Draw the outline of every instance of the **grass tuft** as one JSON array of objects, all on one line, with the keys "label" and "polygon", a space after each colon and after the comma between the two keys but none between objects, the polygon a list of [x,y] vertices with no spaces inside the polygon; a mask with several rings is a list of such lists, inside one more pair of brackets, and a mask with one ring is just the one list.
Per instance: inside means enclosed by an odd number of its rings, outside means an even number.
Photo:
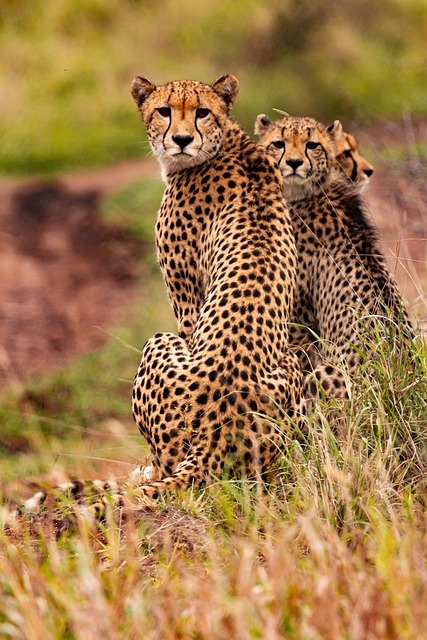
[{"label": "grass tuft", "polygon": [[[205,489],[177,493],[173,498],[138,507],[134,518],[116,520],[111,510],[100,531],[91,529],[82,521],[77,532],[56,540],[49,517],[38,516],[9,529],[0,538],[0,583],[3,595],[0,611],[0,633],[6,638],[122,638],[284,638],[288,639],[389,638],[409,640],[426,635],[425,600],[427,596],[427,534],[425,516],[427,423],[425,346],[415,340],[411,354],[381,344],[371,365],[375,371],[370,377],[362,370],[351,401],[337,401],[334,410],[322,401],[306,423],[307,431],[305,442],[291,441],[284,452],[272,483],[266,487],[252,481],[220,481]],[[415,375],[412,360],[417,362]]]}]

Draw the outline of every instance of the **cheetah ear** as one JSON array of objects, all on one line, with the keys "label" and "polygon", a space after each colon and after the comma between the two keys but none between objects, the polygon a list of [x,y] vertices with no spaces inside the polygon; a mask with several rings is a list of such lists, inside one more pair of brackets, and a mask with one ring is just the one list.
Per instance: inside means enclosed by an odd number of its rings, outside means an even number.
[{"label": "cheetah ear", "polygon": [[223,75],[218,78],[211,86],[212,90],[221,98],[226,105],[228,110],[230,110],[238,93],[239,89],[239,84],[237,79],[232,75]]},{"label": "cheetah ear", "polygon": [[343,132],[342,126],[339,120],[335,120],[334,122],[327,127],[327,131],[331,134],[334,141],[338,141],[342,136]]},{"label": "cheetah ear", "polygon": [[255,124],[254,131],[256,135],[260,136],[264,134],[273,123],[272,121],[267,115],[263,114],[259,114],[256,119]]},{"label": "cheetah ear", "polygon": [[156,87],[151,81],[144,77],[140,76],[136,76],[133,81],[131,87],[131,93],[139,109],[140,109],[145,101],[152,92],[155,91]]}]

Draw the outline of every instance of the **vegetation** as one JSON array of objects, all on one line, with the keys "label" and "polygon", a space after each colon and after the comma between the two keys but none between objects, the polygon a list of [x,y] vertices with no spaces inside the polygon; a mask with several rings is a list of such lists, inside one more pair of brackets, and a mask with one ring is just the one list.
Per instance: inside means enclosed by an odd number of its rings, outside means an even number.
[{"label": "vegetation", "polygon": [[234,110],[235,117],[251,132],[257,114],[277,106],[293,114],[308,114],[328,121],[338,117],[348,121],[364,121],[379,118],[400,118],[402,110],[409,110],[415,117],[427,114],[427,49],[425,35],[427,28],[427,6],[424,0],[376,0],[374,11],[370,0],[346,3],[339,0],[218,0],[214,3],[195,3],[191,0],[166,0],[150,3],[133,0],[86,0],[47,0],[29,3],[3,0],[0,9],[0,132],[2,143],[0,174],[57,173],[67,169],[111,163],[123,158],[141,156],[145,139],[129,90],[131,79],[139,72],[159,83],[186,76],[210,83],[221,73],[235,73],[241,82],[241,92]]},{"label": "vegetation", "polygon": [[[222,481],[200,491],[183,492],[154,505],[128,493],[137,509],[133,517],[117,519],[111,509],[99,529],[88,519],[77,517],[77,527],[57,539],[53,522],[73,509],[65,498],[34,517],[10,519],[11,505],[34,491],[31,481],[59,482],[73,474],[87,478],[123,477],[148,454],[130,418],[130,392],[142,345],[155,331],[175,328],[152,251],[143,266],[145,295],[127,328],[115,327],[105,347],[74,360],[66,369],[35,378],[0,394],[2,492],[0,542],[0,637],[13,640],[183,639],[280,640],[410,640],[427,637],[427,541],[426,516],[427,440],[426,345],[416,340],[411,353],[399,353],[393,340],[381,341],[368,370],[361,371],[351,403],[321,403],[313,418],[307,418],[304,438],[290,434],[270,486],[263,487],[251,482]],[[360,0],[352,3],[339,0],[218,0],[214,3],[174,0],[150,3],[137,0],[47,0],[29,3],[5,0],[0,5],[0,130],[2,142],[0,173],[14,175],[50,174],[142,156],[148,148],[128,87],[134,74],[143,73],[157,83],[184,76],[210,82],[222,73],[235,73],[242,88],[233,114],[250,132],[256,115],[276,107],[328,121],[336,117],[352,122],[427,115],[426,1],[420,0]],[[155,211],[162,190],[157,181],[131,184],[104,203],[103,215],[112,225],[120,222],[145,242],[152,243],[153,217],[135,217],[136,210]],[[405,141],[382,151],[391,166],[409,159],[419,175],[427,154],[426,144],[409,149]]]},{"label": "vegetation", "polygon": [[[147,453],[130,419],[129,394],[143,341],[156,331],[174,328],[163,286],[159,287],[159,274],[150,261],[144,267],[146,296],[128,328],[117,328],[106,347],[76,360],[66,369],[29,382],[1,398],[2,440],[20,444],[1,459],[6,500],[0,516],[8,523],[0,535],[0,637],[7,639],[93,640],[202,638],[315,640],[404,639],[423,638],[427,633],[425,606],[427,594],[427,536],[425,510],[427,467],[427,384],[426,345],[417,339],[409,352],[401,353],[392,334],[386,342],[375,336],[376,354],[366,371],[361,370],[351,402],[321,403],[314,417],[306,419],[304,438],[289,433],[280,463],[268,488],[246,481],[222,481],[202,490],[181,493],[168,500],[151,503],[128,493],[136,508],[135,517],[116,519],[111,510],[99,529],[88,519],[78,518],[78,526],[56,539],[52,516],[62,520],[71,509],[66,498],[37,517],[11,520],[9,499],[35,491],[16,479],[61,481],[72,470],[83,478],[125,476],[136,462],[143,462]],[[154,214],[159,195],[156,181],[134,182],[103,204],[103,217],[116,226],[119,220],[145,241],[152,241],[153,214],[149,226],[136,224],[138,206]]]},{"label": "vegetation", "polygon": [[[146,257],[141,267],[144,283],[143,299],[135,310],[135,318],[128,326],[111,328],[111,337],[104,348],[92,351],[75,360],[65,369],[39,376],[11,389],[0,391],[0,419],[3,425],[0,454],[3,481],[18,477],[17,468],[27,478],[44,475],[50,471],[53,478],[61,478],[64,470],[76,468],[76,461],[87,453],[89,440],[91,452],[100,460],[92,462],[90,477],[105,472],[105,463],[112,457],[121,463],[127,462],[130,467],[147,452],[141,445],[141,440],[135,432],[130,416],[130,399],[133,380],[140,358],[141,349],[147,339],[158,330],[173,330],[175,325],[163,282],[156,262],[154,244],[154,221],[164,187],[159,179],[145,179],[130,184],[116,192],[103,202],[101,214],[105,222],[117,229],[122,226],[147,245]],[[133,439],[135,443],[131,450],[128,442]],[[103,436],[107,432],[107,443]]]},{"label": "vegetation", "polygon": [[427,632],[425,609],[427,589],[425,506],[426,453],[426,394],[413,378],[400,397],[402,376],[407,376],[407,362],[392,371],[383,354],[379,354],[374,378],[362,380],[351,404],[339,408],[339,421],[325,404],[318,414],[321,430],[309,420],[306,442],[289,439],[273,485],[266,489],[248,482],[220,482],[202,491],[184,492],[169,501],[140,504],[137,519],[115,522],[111,513],[99,532],[82,520],[77,531],[55,540],[50,514],[27,524],[16,524],[0,537],[0,583],[3,594],[0,606],[0,634],[5,638],[172,638],[279,638],[294,639],[423,638]]}]

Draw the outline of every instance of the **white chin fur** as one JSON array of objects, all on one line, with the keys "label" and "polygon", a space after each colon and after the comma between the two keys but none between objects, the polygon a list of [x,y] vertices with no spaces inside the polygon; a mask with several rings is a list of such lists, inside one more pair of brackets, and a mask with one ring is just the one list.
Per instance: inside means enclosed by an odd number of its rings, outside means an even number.
[{"label": "white chin fur", "polygon": [[163,176],[164,175],[175,173],[181,170],[196,166],[204,162],[207,158],[207,154],[201,149],[188,149],[188,152],[184,153],[179,152],[173,147],[165,149],[163,145],[151,145],[153,153],[161,167]]},{"label": "white chin fur", "polygon": [[369,183],[369,179],[367,178],[363,178],[357,182],[356,185],[357,189],[359,193],[363,192],[365,190]]},{"label": "white chin fur", "polygon": [[301,181],[304,179],[296,180],[293,178],[284,178],[283,188],[283,192],[286,199],[290,201],[295,201],[300,200],[310,195],[313,191],[313,186],[311,181],[307,180]]},{"label": "white chin fur", "polygon": [[182,170],[197,166],[206,161],[206,157],[204,157],[202,153],[195,156],[191,156],[187,154],[178,154],[172,157],[164,154],[160,157],[156,156],[161,166],[162,177],[176,173]]}]

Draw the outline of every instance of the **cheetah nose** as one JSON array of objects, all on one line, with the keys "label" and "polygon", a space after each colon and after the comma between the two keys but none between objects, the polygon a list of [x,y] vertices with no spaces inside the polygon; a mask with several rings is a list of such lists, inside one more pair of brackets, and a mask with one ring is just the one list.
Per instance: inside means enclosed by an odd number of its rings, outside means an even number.
[{"label": "cheetah nose", "polygon": [[374,169],[370,168],[366,169],[363,170],[363,171],[366,176],[369,177],[374,173]]},{"label": "cheetah nose", "polygon": [[288,159],[287,161],[286,159],[286,164],[290,166],[295,172],[297,168],[303,164],[303,161],[299,159]]},{"label": "cheetah nose", "polygon": [[194,137],[189,135],[174,135],[176,136],[172,136],[172,139],[181,149],[182,150],[191,143],[194,139]]}]

